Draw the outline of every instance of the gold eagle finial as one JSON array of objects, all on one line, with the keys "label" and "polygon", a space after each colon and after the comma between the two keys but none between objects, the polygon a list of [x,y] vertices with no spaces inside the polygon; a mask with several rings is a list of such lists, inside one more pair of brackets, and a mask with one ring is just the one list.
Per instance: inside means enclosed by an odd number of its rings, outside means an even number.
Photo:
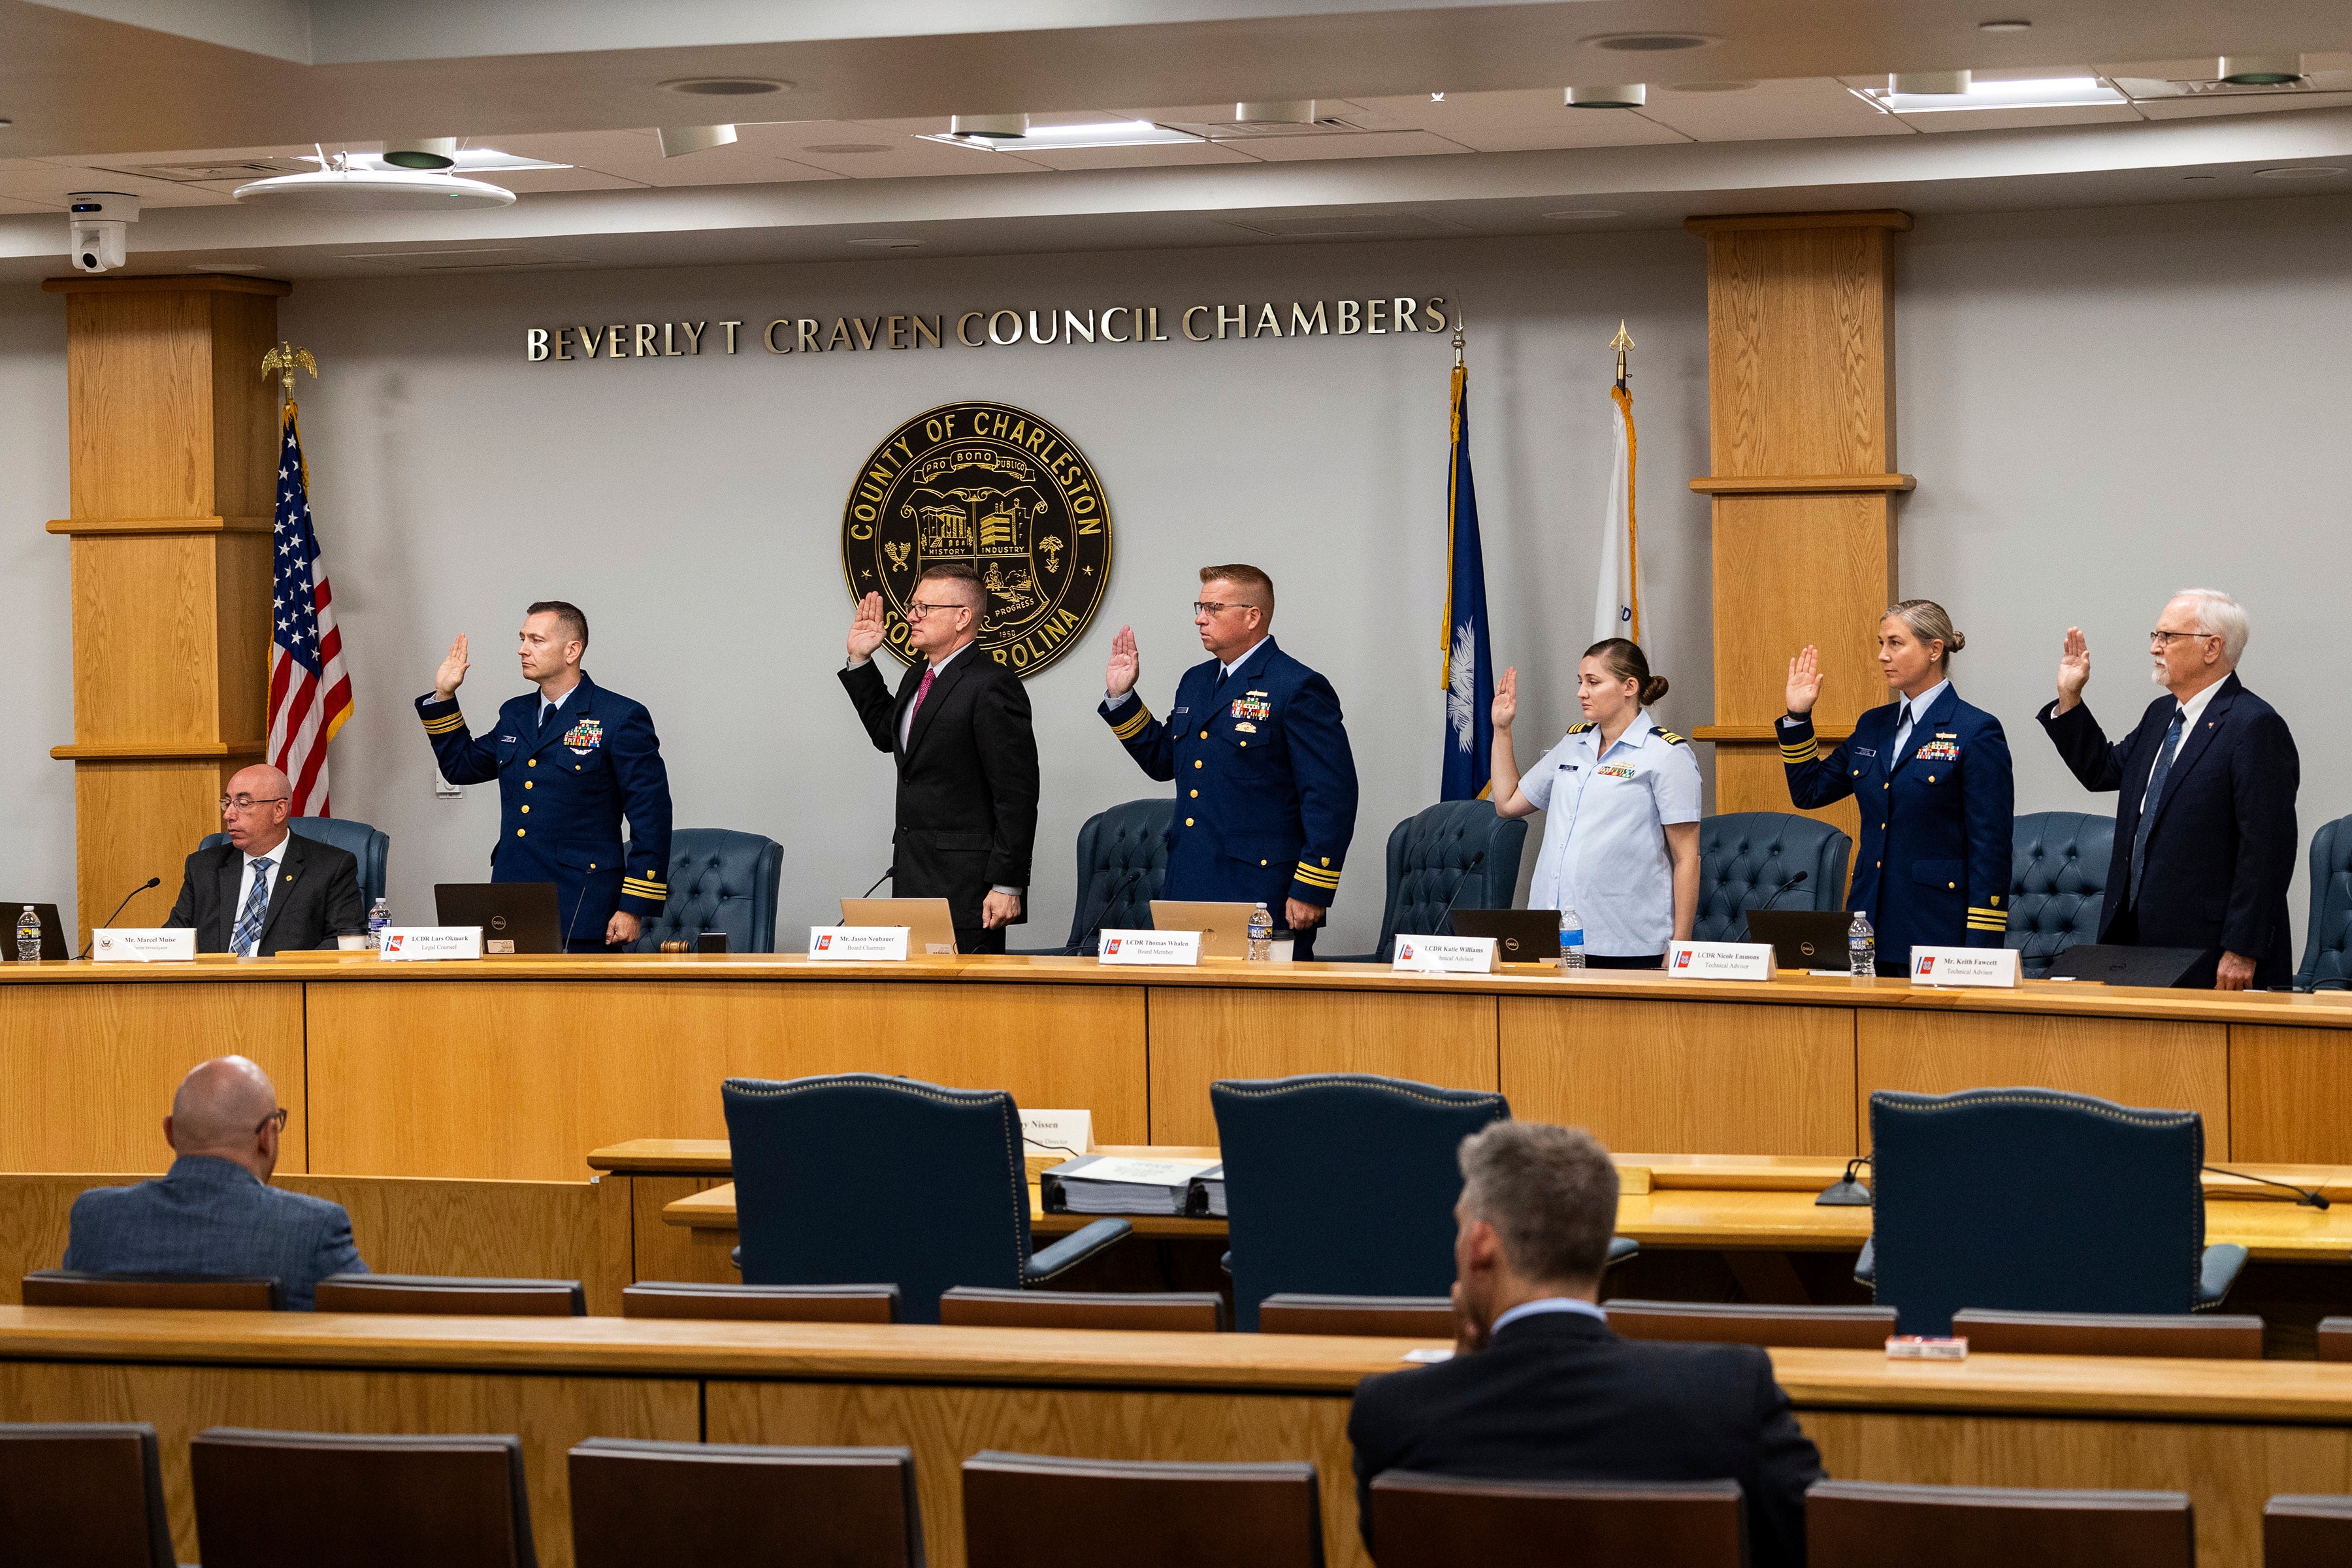
[{"label": "gold eagle finial", "polygon": [[286,401],[293,401],[295,374],[298,369],[309,372],[315,380],[319,370],[314,357],[308,349],[297,347],[283,340],[279,344],[267,353],[261,363],[261,372],[266,376],[274,373],[280,376],[282,398]]}]

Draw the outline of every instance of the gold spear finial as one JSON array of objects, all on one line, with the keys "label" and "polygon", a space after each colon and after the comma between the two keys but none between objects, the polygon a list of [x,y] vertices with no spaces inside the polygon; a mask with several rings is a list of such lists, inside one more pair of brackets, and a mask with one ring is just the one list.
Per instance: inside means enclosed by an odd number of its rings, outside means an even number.
[{"label": "gold spear finial", "polygon": [[1451,345],[1454,351],[1455,366],[1460,367],[1464,363],[1464,353],[1465,340],[1462,317],[1457,313],[1453,330]]},{"label": "gold spear finial", "polygon": [[1629,335],[1625,321],[1621,318],[1621,324],[1609,347],[1617,356],[1616,380],[1622,384],[1628,379],[1627,353],[1635,344]]},{"label": "gold spear finial", "polygon": [[315,380],[319,374],[315,358],[308,349],[297,347],[282,340],[279,345],[266,353],[261,363],[261,372],[266,376],[276,372],[280,376],[282,401],[292,402],[297,368],[308,371]]}]

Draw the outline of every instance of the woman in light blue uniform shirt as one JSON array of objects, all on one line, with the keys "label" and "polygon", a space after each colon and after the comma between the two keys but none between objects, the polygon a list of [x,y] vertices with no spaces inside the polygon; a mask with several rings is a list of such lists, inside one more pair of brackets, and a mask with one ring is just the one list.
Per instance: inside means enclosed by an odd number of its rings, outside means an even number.
[{"label": "woman in light blue uniform shirt", "polygon": [[1667,679],[1652,674],[1641,647],[1627,639],[1610,638],[1591,646],[1579,663],[1578,697],[1583,717],[1522,776],[1517,765],[1509,730],[1516,714],[1516,669],[1506,669],[1493,704],[1492,795],[1501,816],[1518,819],[1543,809],[1549,816],[1528,899],[1529,909],[1575,909],[1585,931],[1588,966],[1605,968],[1660,968],[1670,942],[1691,939],[1698,898],[1700,776],[1685,738],[1657,727],[1644,709],[1667,692]]}]

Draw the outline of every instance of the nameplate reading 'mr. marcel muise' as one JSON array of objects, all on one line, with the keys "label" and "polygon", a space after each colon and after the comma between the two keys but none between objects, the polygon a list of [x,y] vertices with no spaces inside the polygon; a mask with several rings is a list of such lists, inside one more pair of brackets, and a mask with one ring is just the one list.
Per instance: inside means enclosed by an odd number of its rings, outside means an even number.
[{"label": "nameplate reading 'mr. marcel muise'", "polygon": [[982,649],[1024,678],[1045,668],[1077,641],[1103,598],[1111,561],[1111,522],[1099,479],[1082,453],[1060,431],[1024,410],[989,402],[965,402],[929,410],[893,431],[862,465],[845,509],[843,539],[845,571],[853,601],[879,591],[886,605],[887,647],[904,662],[910,659],[904,610],[924,569],[943,562],[962,562],[979,573],[989,599],[977,637]]}]

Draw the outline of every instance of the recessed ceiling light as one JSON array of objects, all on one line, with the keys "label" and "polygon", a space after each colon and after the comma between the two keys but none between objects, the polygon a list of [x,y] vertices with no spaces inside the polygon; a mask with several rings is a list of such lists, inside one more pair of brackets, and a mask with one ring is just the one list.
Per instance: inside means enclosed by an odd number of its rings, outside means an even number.
[{"label": "recessed ceiling light", "polygon": [[1547,212],[1541,215],[1545,219],[1566,220],[1594,220],[1618,217],[1623,216],[1621,209],[1583,208]]},{"label": "recessed ceiling light", "polygon": [[[441,164],[435,170],[420,171],[411,168],[410,172],[447,172],[464,175],[493,171],[565,170],[574,166],[508,153],[490,147],[459,149],[453,153],[454,165]],[[411,167],[394,163],[392,154],[355,153],[335,154],[332,166],[355,171],[391,171]],[[317,159],[306,156],[299,161],[314,164]]]},{"label": "recessed ceiling light", "polygon": [[2302,80],[2305,74],[2300,56],[2291,53],[2270,55],[2220,56],[2217,62],[2217,79],[2223,83],[2237,86],[2286,86]]},{"label": "recessed ceiling light", "polygon": [[1057,125],[1031,125],[1024,136],[951,132],[922,136],[922,140],[992,151],[1055,150],[1198,142],[1205,138],[1146,121],[1132,121]]},{"label": "recessed ceiling light", "polygon": [[853,155],[886,153],[894,149],[888,145],[875,143],[835,143],[806,146],[799,150],[805,153],[824,155]]},{"label": "recessed ceiling light", "polygon": [[2347,172],[2345,168],[2331,166],[2283,166],[2254,171],[2254,177],[2277,180],[2291,180],[2338,176]]},{"label": "recessed ceiling light", "polygon": [[925,242],[919,240],[896,239],[878,237],[852,237],[845,242],[851,245],[865,247],[893,248],[913,248],[921,247]]},{"label": "recessed ceiling light", "polygon": [[1571,86],[1565,89],[1564,105],[1570,108],[1622,110],[1641,108],[1645,104],[1646,91],[1644,83]]},{"label": "recessed ceiling light", "polygon": [[699,77],[667,80],[656,84],[661,90],[690,96],[715,97],[740,97],[773,94],[791,90],[794,84],[782,79],[743,77]]},{"label": "recessed ceiling light", "polygon": [[2018,33],[2029,30],[2032,25],[2031,21],[2022,19],[1999,19],[1979,23],[1979,31],[1991,34]]},{"label": "recessed ceiling light", "polygon": [[1723,93],[1752,90],[1759,85],[1755,80],[1724,80],[1666,84],[1666,90],[1683,93]]},{"label": "recessed ceiling light", "polygon": [[1717,37],[1699,33],[1670,32],[1643,32],[1598,35],[1580,40],[1586,47],[1617,52],[1642,53],[1674,52],[1706,47],[1721,41]]},{"label": "recessed ceiling light", "polygon": [[1964,91],[1924,94],[1895,92],[1884,88],[1849,88],[1850,92],[1883,109],[1903,114],[1996,109],[2076,107],[2127,102],[2124,95],[2099,77],[1969,82]]}]

